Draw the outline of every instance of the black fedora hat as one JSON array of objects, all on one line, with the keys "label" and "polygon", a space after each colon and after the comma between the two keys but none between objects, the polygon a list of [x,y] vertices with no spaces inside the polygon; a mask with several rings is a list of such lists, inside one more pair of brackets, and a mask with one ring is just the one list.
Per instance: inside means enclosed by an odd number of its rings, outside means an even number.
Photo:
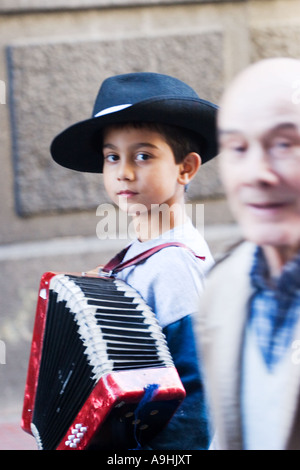
[{"label": "black fedora hat", "polygon": [[183,82],[170,76],[154,73],[143,72],[119,75],[108,78],[102,84],[95,102],[92,118],[74,124],[55,137],[51,145],[51,155],[56,162],[64,167],[83,172],[101,173],[103,168],[103,159],[101,149],[101,130],[106,126],[111,124],[137,121],[142,122],[156,122],[175,126],[190,130],[198,134],[204,144],[201,156],[203,164],[217,155],[216,120],[217,106],[200,98],[193,89]]}]

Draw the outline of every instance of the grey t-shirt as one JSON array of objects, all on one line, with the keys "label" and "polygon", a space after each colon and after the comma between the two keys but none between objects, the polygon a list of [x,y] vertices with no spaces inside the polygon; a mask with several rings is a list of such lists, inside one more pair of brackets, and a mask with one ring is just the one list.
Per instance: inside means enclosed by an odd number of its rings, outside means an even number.
[{"label": "grey t-shirt", "polygon": [[180,247],[168,247],[151,256],[143,263],[124,269],[117,274],[117,278],[122,279],[138,291],[145,301],[154,311],[162,328],[183,318],[187,315],[194,314],[199,310],[200,297],[204,287],[205,273],[210,269],[214,262],[207,243],[189,219],[186,223],[175,228],[154,239],[142,243],[138,239],[132,242],[125,256],[124,261],[128,260],[137,255],[151,248],[166,242],[180,242],[192,250],[197,255],[206,258],[201,260],[188,250]]}]

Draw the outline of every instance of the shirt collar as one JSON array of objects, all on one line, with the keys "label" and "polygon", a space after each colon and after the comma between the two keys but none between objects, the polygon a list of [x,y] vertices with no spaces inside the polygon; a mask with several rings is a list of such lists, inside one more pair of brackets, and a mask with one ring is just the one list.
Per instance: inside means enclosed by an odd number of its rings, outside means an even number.
[{"label": "shirt collar", "polygon": [[287,293],[295,294],[295,290],[300,290],[300,252],[290,261],[285,265],[279,278],[275,280],[270,278],[268,265],[262,249],[262,248],[258,246],[254,254],[254,258],[250,275],[252,286],[257,290],[261,289],[278,290]]}]

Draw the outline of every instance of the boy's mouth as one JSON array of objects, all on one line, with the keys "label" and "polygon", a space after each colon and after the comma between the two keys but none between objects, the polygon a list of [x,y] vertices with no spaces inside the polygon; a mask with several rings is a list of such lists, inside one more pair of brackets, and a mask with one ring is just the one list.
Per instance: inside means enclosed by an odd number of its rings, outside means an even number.
[{"label": "boy's mouth", "polygon": [[129,198],[137,195],[139,193],[129,190],[122,190],[117,193],[117,195],[122,197]]}]

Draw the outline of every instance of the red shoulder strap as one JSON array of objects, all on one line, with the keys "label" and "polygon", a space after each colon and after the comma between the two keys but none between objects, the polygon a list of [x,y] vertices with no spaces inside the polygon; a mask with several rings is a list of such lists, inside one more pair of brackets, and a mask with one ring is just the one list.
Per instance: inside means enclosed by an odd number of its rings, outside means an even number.
[{"label": "red shoulder strap", "polygon": [[194,256],[204,261],[206,257],[201,257],[195,254],[190,248],[183,244],[179,242],[169,242],[154,247],[147,250],[124,262],[123,261],[124,257],[130,246],[126,248],[119,253],[106,264],[101,270],[103,272],[110,276],[112,276],[123,269],[136,264],[140,263],[149,257],[161,250],[169,246],[180,247],[184,248],[194,254]]}]

